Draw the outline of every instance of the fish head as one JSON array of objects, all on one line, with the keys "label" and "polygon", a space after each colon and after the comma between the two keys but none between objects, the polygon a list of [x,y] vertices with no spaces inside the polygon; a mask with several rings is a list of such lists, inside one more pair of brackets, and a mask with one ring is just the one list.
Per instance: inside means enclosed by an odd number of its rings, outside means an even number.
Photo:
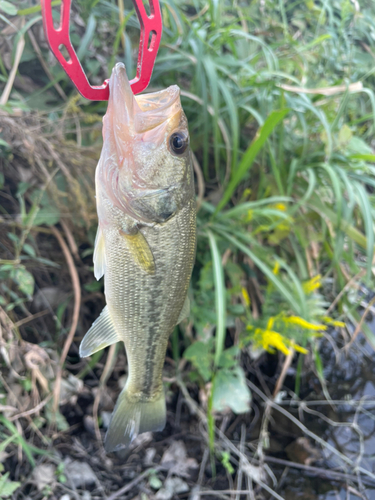
[{"label": "fish head", "polygon": [[119,63],[114,67],[110,81],[110,93],[108,110],[105,116],[103,129],[105,160],[103,164],[103,175],[98,181],[104,183],[108,195],[116,206],[138,220],[146,222],[165,222],[170,218],[183,206],[187,196],[191,196],[192,180],[191,156],[187,121],[180,102],[180,89],[175,85],[158,92],[134,96],[123,64]]}]

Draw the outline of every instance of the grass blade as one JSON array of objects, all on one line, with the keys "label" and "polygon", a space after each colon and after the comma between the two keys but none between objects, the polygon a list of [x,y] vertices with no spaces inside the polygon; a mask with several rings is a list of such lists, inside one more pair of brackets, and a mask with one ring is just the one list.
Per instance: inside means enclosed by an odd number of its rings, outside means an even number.
[{"label": "grass blade", "polygon": [[226,325],[226,292],[224,280],[224,272],[220,255],[215,236],[210,230],[207,230],[210,246],[213,264],[215,288],[215,296],[217,320],[216,333],[216,345],[214,361],[215,367],[217,367],[224,348]]},{"label": "grass blade", "polygon": [[292,294],[287,288],[284,284],[272,271],[268,265],[264,262],[250,250],[247,246],[243,244],[238,240],[226,232],[222,232],[222,235],[229,241],[244,253],[249,256],[254,263],[273,284],[280,292],[291,306],[293,311],[295,311],[299,316],[301,313],[300,308],[295,306],[298,306],[295,299]]},{"label": "grass blade", "polygon": [[259,130],[256,136],[244,154],[237,168],[234,172],[221,200],[218,205],[216,211],[217,212],[223,208],[230,199],[234,191],[240,182],[251,167],[257,155],[260,151],[268,138],[277,125],[286,115],[289,111],[289,109],[284,109],[282,110],[273,111],[268,117],[264,124]]}]

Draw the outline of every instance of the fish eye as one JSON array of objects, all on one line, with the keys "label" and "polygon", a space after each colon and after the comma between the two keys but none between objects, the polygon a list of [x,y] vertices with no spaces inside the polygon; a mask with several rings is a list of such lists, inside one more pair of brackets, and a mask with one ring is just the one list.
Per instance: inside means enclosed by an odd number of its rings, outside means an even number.
[{"label": "fish eye", "polygon": [[172,133],[169,139],[169,145],[172,152],[177,155],[181,155],[185,152],[187,148],[189,143],[189,139],[186,133],[185,133],[181,131],[177,131]]}]

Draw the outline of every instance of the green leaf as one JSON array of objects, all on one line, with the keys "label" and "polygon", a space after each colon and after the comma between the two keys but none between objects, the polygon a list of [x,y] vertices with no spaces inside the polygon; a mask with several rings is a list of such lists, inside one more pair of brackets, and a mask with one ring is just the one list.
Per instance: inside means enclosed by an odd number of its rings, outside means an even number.
[{"label": "green leaf", "polygon": [[82,60],[84,56],[87,52],[87,50],[94,36],[96,27],[96,20],[93,14],[91,14],[88,19],[86,28],[86,32],[82,38],[80,45],[77,51],[77,56],[79,60]]},{"label": "green leaf", "polygon": [[102,286],[102,285],[101,281],[97,281],[95,280],[91,282],[84,285],[84,289],[87,291],[91,292],[95,292],[101,290]]},{"label": "green leaf", "polygon": [[217,320],[215,340],[216,344],[215,355],[215,366],[219,365],[220,358],[223,351],[226,331],[226,292],[224,280],[224,272],[220,255],[215,236],[211,231],[206,231],[209,238],[213,265],[215,288],[215,294],[216,312]]},{"label": "green leaf", "polygon": [[230,462],[230,453],[226,451],[222,453],[221,463],[229,474],[234,474],[235,471],[233,467]]},{"label": "green leaf", "polygon": [[[24,16],[39,12],[41,11],[41,6],[40,4],[35,6],[23,9],[17,11],[17,15],[20,16]],[[51,6],[61,5],[61,0],[54,0],[51,2]]]},{"label": "green leaf", "polygon": [[34,289],[34,278],[32,274],[22,267],[17,267],[13,272],[12,277],[14,281],[18,284],[19,290],[27,296],[30,297],[32,296]]},{"label": "green leaf", "polygon": [[45,224],[50,226],[54,225],[58,223],[60,219],[60,215],[59,211],[56,206],[46,206],[39,209],[37,213],[33,222],[33,225],[38,226]]},{"label": "green leaf", "polygon": [[204,380],[206,381],[210,380],[212,373],[211,369],[212,365],[213,357],[210,345],[200,341],[197,341],[189,346],[184,353],[184,357],[191,362],[198,371]]},{"label": "green leaf", "polygon": [[4,12],[9,15],[13,16],[17,14],[17,8],[9,2],[5,0],[0,0],[0,10]]},{"label": "green leaf", "polygon": [[16,489],[20,487],[21,483],[8,480],[9,474],[9,472],[0,477],[0,498],[8,498],[13,494]]},{"label": "green leaf", "polygon": [[222,368],[231,368],[237,364],[237,360],[236,358],[238,355],[240,351],[238,347],[236,346],[231,346],[233,347],[229,348],[222,352],[219,363],[219,367]]},{"label": "green leaf", "polygon": [[338,135],[338,142],[340,147],[342,147],[347,146],[351,139],[353,134],[350,128],[347,124],[344,124],[341,128]]},{"label": "green leaf", "polygon": [[361,210],[362,214],[366,237],[367,268],[367,279],[370,280],[372,268],[372,263],[374,251],[374,236],[373,221],[370,201],[367,193],[363,185],[359,183],[356,183],[355,186],[356,187],[358,203]]},{"label": "green leaf", "polygon": [[375,163],[375,155],[373,154],[354,154],[349,157],[350,159],[354,159],[361,160],[365,161]]},{"label": "green leaf", "polygon": [[23,249],[26,253],[32,257],[35,257],[36,255],[34,248],[29,244],[27,243],[25,243],[23,247]]},{"label": "green leaf", "polygon": [[268,265],[264,262],[253,252],[245,245],[238,240],[227,233],[223,232],[222,234],[234,245],[250,257],[250,258],[259,269],[265,274],[275,287],[283,296],[289,303],[293,311],[294,309],[298,315],[301,311],[295,306],[298,306],[292,294],[278,276],[274,274]]},{"label": "green leaf", "polygon": [[250,169],[256,157],[272,132],[281,120],[286,116],[290,109],[283,109],[271,112],[264,124],[258,131],[255,137],[250,145],[243,155],[243,156],[237,168],[233,173],[230,181],[226,189],[222,198],[217,207],[216,212],[220,210],[227,204],[239,183]]},{"label": "green leaf", "polygon": [[232,370],[226,369],[220,369],[215,376],[213,388],[213,409],[217,411],[223,411],[229,407],[236,414],[244,413],[250,410],[251,393],[246,383],[246,379],[243,371],[241,367],[238,366]]},{"label": "green leaf", "polygon": [[152,489],[153,488],[155,490],[159,490],[162,486],[163,483],[162,482],[158,477],[156,474],[151,474],[149,478],[149,483]]}]

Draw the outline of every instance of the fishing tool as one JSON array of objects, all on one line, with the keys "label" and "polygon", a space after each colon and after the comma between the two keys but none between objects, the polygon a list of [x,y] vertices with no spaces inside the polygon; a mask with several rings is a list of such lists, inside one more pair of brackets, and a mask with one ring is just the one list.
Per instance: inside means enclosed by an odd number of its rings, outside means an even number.
[{"label": "fishing tool", "polygon": [[[41,0],[44,31],[51,50],[82,96],[89,100],[104,101],[109,99],[109,80],[105,80],[101,86],[91,86],[70,40],[70,22],[71,0],[62,0],[61,5],[59,28],[55,28],[52,13],[52,0]],[[143,4],[142,0],[132,0],[140,25],[140,38],[137,67],[136,77],[130,82],[133,94],[138,94],[146,89],[150,81],[162,33],[162,21],[159,0],[149,0],[150,10],[150,15],[148,15]],[[69,59],[62,54],[63,47],[67,51]]]}]

